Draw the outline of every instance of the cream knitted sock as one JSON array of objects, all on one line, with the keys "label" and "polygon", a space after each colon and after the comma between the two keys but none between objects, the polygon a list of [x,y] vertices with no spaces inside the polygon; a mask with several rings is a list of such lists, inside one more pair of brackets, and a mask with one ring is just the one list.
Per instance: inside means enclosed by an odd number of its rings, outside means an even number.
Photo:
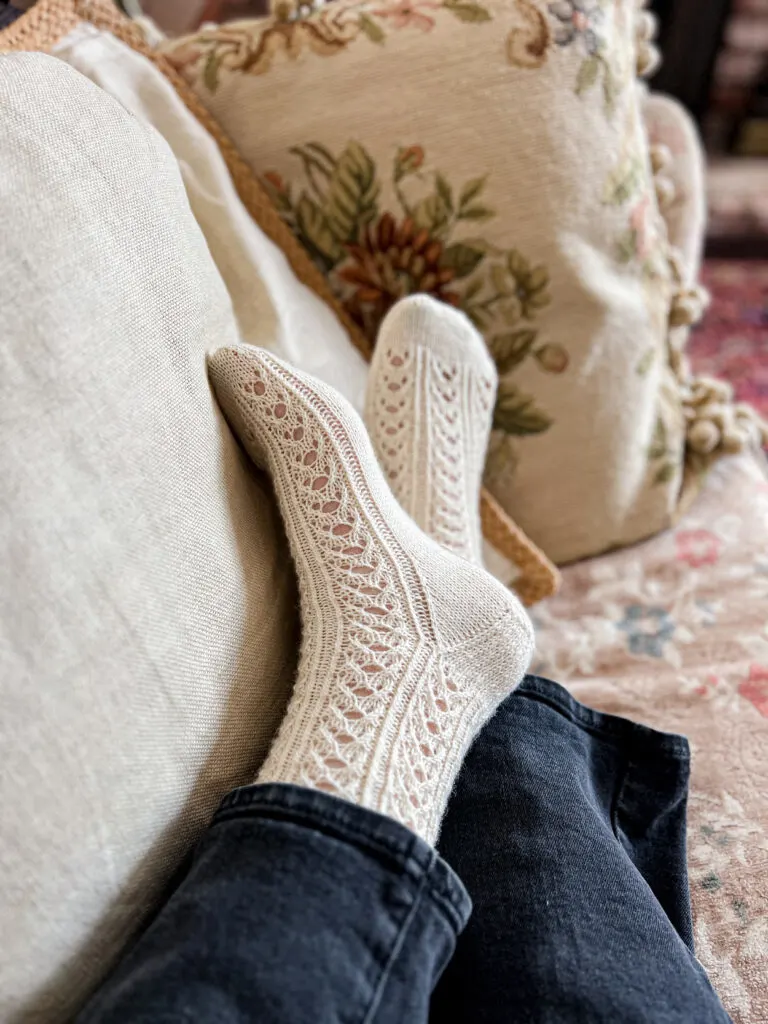
[{"label": "cream knitted sock", "polygon": [[296,685],[285,718],[257,781],[290,783],[320,789],[391,816],[434,843],[456,773],[474,736],[523,676],[532,654],[532,628],[519,601],[487,572],[441,549],[403,512],[384,481],[362,422],[342,397],[332,389],[296,371],[263,350],[243,346],[219,350],[208,359],[211,379],[224,413],[254,461],[270,471],[297,569],[301,596],[303,643]]},{"label": "cream knitted sock", "polygon": [[482,539],[479,514],[480,488],[491,426],[497,381],[496,369],[483,340],[464,314],[427,296],[419,295],[404,299],[394,306],[381,325],[368,379],[365,420],[381,466],[393,492],[403,508],[428,535],[455,553],[482,566]]}]

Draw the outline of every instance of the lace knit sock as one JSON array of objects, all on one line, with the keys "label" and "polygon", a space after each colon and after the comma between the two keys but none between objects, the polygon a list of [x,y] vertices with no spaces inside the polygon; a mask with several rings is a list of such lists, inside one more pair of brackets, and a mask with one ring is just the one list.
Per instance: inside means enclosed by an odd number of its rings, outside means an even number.
[{"label": "lace knit sock", "polygon": [[283,723],[257,781],[290,783],[320,789],[391,816],[434,843],[456,773],[476,733],[523,676],[532,654],[532,628],[519,601],[487,572],[441,549],[405,515],[385,483],[361,420],[338,392],[297,372],[263,350],[243,346],[219,350],[208,359],[211,380],[227,418],[255,462],[270,471],[298,573],[303,624],[303,643],[296,685]]},{"label": "lace knit sock", "polygon": [[455,553],[482,566],[482,539],[479,514],[480,487],[490,432],[497,381],[496,369],[481,336],[462,313],[425,295],[406,298],[393,307],[381,326],[368,379],[365,418],[377,455],[392,490],[404,509],[428,535]]}]

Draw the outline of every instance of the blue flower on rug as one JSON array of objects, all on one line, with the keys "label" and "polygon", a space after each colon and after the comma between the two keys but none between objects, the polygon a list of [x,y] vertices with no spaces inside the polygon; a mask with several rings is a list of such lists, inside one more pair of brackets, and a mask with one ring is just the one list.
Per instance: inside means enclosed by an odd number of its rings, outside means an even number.
[{"label": "blue flower on rug", "polygon": [[667,611],[663,607],[633,604],[626,607],[624,619],[617,623],[618,628],[628,635],[628,648],[631,654],[661,658],[664,654],[664,646],[671,638],[675,631],[675,625]]}]

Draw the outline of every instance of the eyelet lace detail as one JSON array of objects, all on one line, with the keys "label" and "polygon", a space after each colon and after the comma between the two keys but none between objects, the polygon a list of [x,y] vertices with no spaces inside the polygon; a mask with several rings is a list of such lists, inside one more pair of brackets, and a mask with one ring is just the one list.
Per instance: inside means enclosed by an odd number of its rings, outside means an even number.
[{"label": "eyelet lace detail", "polygon": [[481,374],[456,360],[443,359],[418,345],[393,347],[386,344],[379,356],[377,397],[369,405],[368,422],[385,475],[400,504],[428,534],[446,549],[481,565],[481,541],[476,509],[496,383],[492,376]]},{"label": "eyelet lace detail", "polygon": [[[467,715],[486,719],[489,696],[480,688],[461,687],[450,650],[445,650],[435,627],[423,571],[399,535],[403,527],[420,536],[401,514],[380,478],[363,428],[353,437],[348,414],[329,390],[323,391],[263,351],[228,349],[217,352],[212,372],[221,402],[252,457],[270,470],[297,566],[304,624],[302,655],[290,707],[258,781],[285,781],[322,790],[388,813],[432,841],[456,771],[445,766],[455,743],[467,744]],[[496,621],[507,618],[496,600],[492,608]],[[449,561],[451,557],[429,547],[429,554]],[[380,482],[372,482],[366,459]],[[467,565],[466,569],[483,578],[487,575]],[[390,515],[381,505],[391,502]]]}]

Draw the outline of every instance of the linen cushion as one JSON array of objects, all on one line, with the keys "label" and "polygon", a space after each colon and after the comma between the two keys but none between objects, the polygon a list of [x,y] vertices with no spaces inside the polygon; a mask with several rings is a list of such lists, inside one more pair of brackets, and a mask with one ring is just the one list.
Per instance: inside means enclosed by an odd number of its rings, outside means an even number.
[{"label": "linen cushion", "polygon": [[274,17],[211,28],[162,45],[162,52],[191,84],[271,192],[275,204],[370,341],[387,306],[403,292],[426,291],[464,308],[483,330],[502,376],[486,482],[507,511],[553,559],[567,561],[645,536],[668,524],[675,509],[683,472],[684,436],[680,384],[668,364],[666,346],[672,282],[664,227],[657,205],[635,67],[649,27],[634,2],[590,3],[486,0],[336,0],[308,13],[280,9]]},{"label": "linen cushion", "polygon": [[[109,0],[41,0],[0,36],[0,52],[24,50],[54,52],[118,99],[129,111],[159,130],[178,159],[190,203],[232,300],[241,338],[271,349],[337,387],[360,409],[366,368],[362,356],[369,354],[369,345],[331,291],[323,275],[277,213],[266,192],[213,117],[169,62],[156,50],[157,32],[143,18],[131,23]],[[556,568],[483,488],[481,495],[481,520],[494,572],[528,604],[556,592],[558,577]]]},{"label": "linen cushion", "polygon": [[291,563],[266,479],[256,474],[230,433],[207,384],[205,350],[239,340],[228,296],[188,204],[176,161],[162,139],[66,64],[40,54],[0,55],[0,106],[4,143],[0,150],[0,295],[3,311],[3,343],[0,347],[0,707],[0,800],[2,804],[0,919],[6,939],[0,965],[0,1019],[64,1020],[111,964],[228,788],[252,780],[281,717],[292,683],[296,647],[296,600]]}]

